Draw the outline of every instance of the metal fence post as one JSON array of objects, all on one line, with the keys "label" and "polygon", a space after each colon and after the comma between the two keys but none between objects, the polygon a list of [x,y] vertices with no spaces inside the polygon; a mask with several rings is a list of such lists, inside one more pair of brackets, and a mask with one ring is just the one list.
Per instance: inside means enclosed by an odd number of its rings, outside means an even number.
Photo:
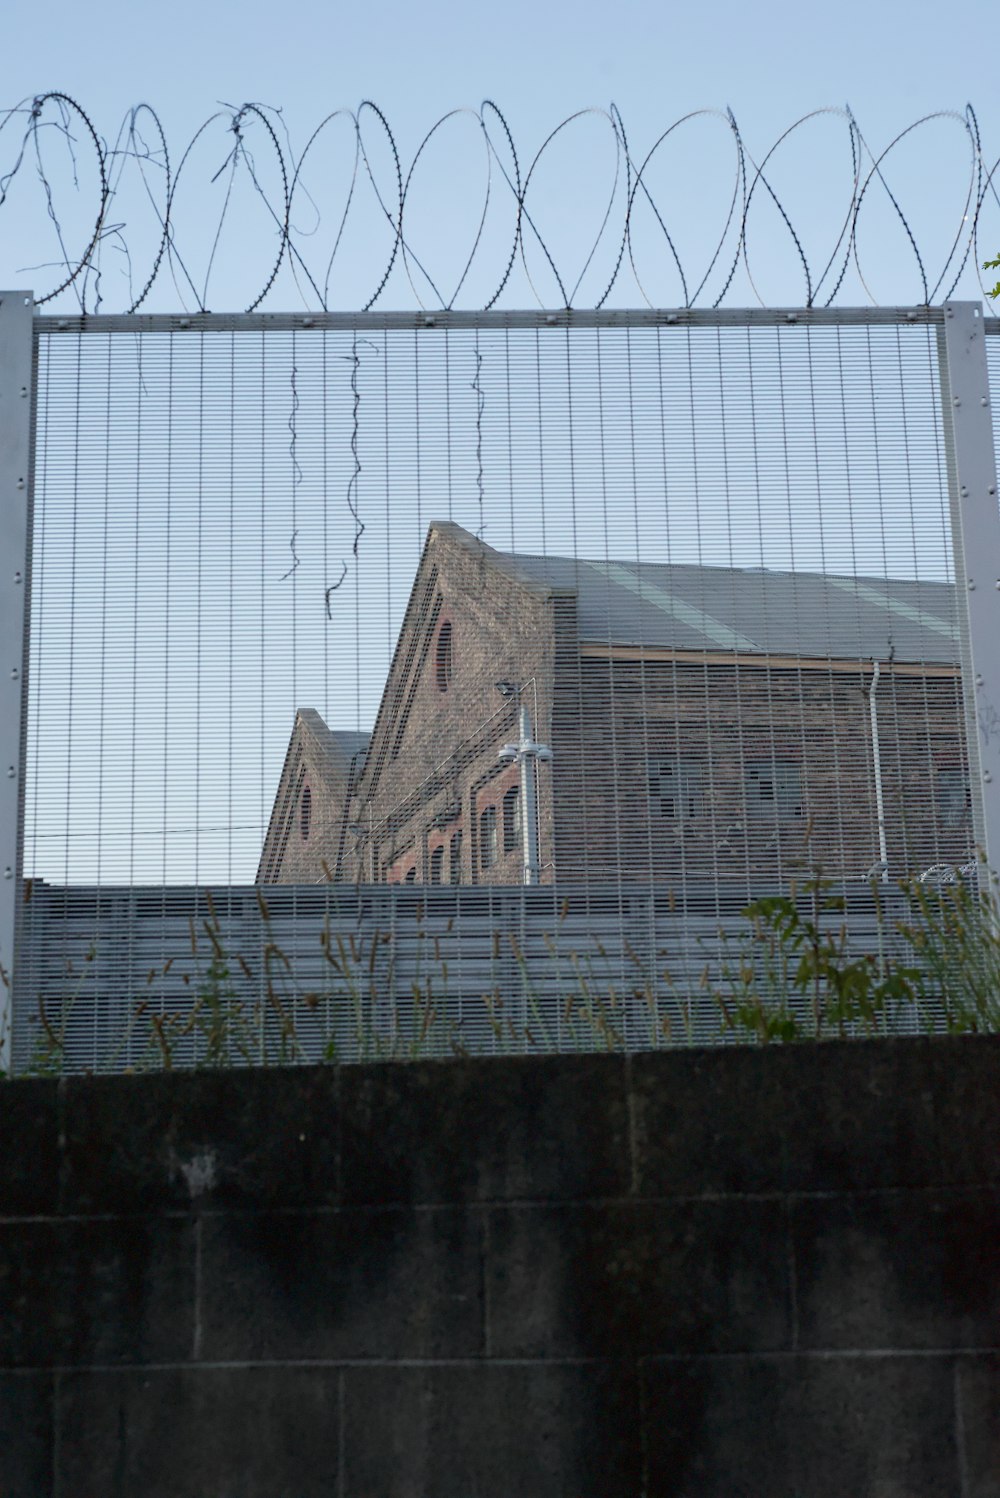
[{"label": "metal fence post", "polygon": [[0,787],[0,1043],[0,1070],[12,1066],[15,939],[20,905],[22,832],[24,797],[24,746],[29,580],[29,522],[30,518],[33,399],[33,296],[25,292],[0,292]]},{"label": "metal fence post", "polygon": [[953,549],[961,642],[963,691],[968,729],[973,825],[975,840],[991,868],[1000,869],[1000,513],[982,308],[975,302],[950,302],[945,305],[943,327],[939,336],[943,417],[948,468]]}]

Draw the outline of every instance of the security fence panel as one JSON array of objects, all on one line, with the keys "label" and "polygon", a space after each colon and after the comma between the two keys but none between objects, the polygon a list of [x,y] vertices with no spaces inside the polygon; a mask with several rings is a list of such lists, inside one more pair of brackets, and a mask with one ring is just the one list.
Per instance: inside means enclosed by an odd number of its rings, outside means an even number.
[{"label": "security fence panel", "polygon": [[986,368],[997,390],[999,345],[971,303],[937,309],[35,317],[37,379],[21,927],[14,1026],[17,1065],[109,1067],[657,1045],[952,1024],[947,997],[902,976],[927,932],[952,940],[956,920],[984,921],[978,859],[999,857],[997,750],[1000,530]]},{"label": "security fence panel", "polygon": [[[695,900],[688,908],[639,886],[607,891],[563,885],[555,919],[549,891],[521,886],[422,890],[330,885],[262,890],[122,887],[34,890],[28,906],[24,983],[37,998],[34,1010],[18,1024],[19,1063],[23,1069],[141,1070],[153,1067],[397,1060],[468,1055],[635,1049],[728,1043],[748,1036],[735,1021],[745,1003],[746,923],[735,903],[709,912]],[[890,890],[877,908],[862,886],[847,893],[841,912],[823,918],[824,941],[860,960],[889,961],[904,954],[897,928],[910,914],[904,895]],[[810,985],[780,987],[778,973],[764,952],[754,955],[758,991],[767,994],[781,1023],[806,1036],[824,1032]],[[834,1020],[834,1034],[923,1031],[942,1024],[942,1006],[893,995],[878,1013]]]},{"label": "security fence panel", "polygon": [[27,663],[26,604],[30,586],[29,543],[31,483],[32,412],[33,298],[25,292],[0,292],[0,599],[0,640],[3,654],[0,666],[0,1075],[9,1068],[11,1051],[12,987],[21,878],[21,852],[24,793],[23,757],[26,667]]}]

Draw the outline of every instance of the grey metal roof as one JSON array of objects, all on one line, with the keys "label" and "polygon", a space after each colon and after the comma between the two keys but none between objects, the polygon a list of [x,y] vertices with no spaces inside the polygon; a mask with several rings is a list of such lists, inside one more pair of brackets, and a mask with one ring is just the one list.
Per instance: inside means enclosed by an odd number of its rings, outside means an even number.
[{"label": "grey metal roof", "polygon": [[370,740],[370,733],[335,729],[329,729],[328,734],[343,755],[349,759],[359,753],[366,751]]},{"label": "grey metal roof", "polygon": [[316,709],[300,708],[296,714],[301,730],[311,739],[311,755],[314,770],[334,778],[346,776],[352,757],[367,750],[370,734],[361,732],[330,729]]},{"label": "grey metal roof", "polygon": [[576,591],[580,640],[585,642],[691,650],[862,660],[893,657],[901,661],[954,664],[959,660],[955,589],[950,583],[750,569],[573,559],[515,554],[507,558],[521,574],[554,589]]}]

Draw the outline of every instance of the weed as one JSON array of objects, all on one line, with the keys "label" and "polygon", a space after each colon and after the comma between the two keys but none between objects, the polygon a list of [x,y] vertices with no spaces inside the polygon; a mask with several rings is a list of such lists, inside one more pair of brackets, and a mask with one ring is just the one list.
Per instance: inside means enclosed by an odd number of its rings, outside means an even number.
[{"label": "weed", "polygon": [[[851,936],[846,894],[814,867],[782,894],[767,894],[745,907],[739,931],[719,934],[699,974],[684,955],[685,928],[679,911],[669,915],[682,948],[669,965],[665,948],[645,950],[623,934],[621,951],[612,953],[594,937],[587,948],[571,947],[564,929],[566,906],[537,951],[509,930],[466,936],[448,926],[428,933],[420,906],[413,927],[344,931],[326,918],[319,934],[319,953],[290,955],[278,944],[265,895],[258,890],[259,928],[254,950],[235,952],[210,895],[205,895],[205,914],[189,922],[190,961],[173,957],[147,973],[145,995],[124,1007],[121,1030],[99,1063],[102,1070],[290,1064],[303,1061],[402,1060],[482,1051],[537,1052],[643,1049],[731,1039],[767,1044],[915,1030],[975,1033],[1000,1029],[1000,904],[996,881],[981,873],[937,886],[917,881],[887,901],[883,885],[870,884],[864,951]],[[74,1039],[101,1011],[107,977],[97,974],[93,944],[63,997],[36,1002],[35,1039],[25,1071],[51,1075],[75,1068]],[[479,990],[471,991],[469,973],[492,974]],[[403,977],[401,941],[409,953]]]}]

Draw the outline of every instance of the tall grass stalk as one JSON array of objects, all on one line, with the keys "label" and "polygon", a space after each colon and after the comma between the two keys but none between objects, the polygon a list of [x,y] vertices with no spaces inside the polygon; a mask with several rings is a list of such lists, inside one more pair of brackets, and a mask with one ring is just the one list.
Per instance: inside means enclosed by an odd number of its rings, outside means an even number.
[{"label": "tall grass stalk", "polygon": [[[710,1039],[728,1039],[765,1044],[910,1031],[976,1033],[1000,1030],[1000,900],[996,881],[985,875],[936,887],[920,882],[904,886],[905,912],[875,884],[870,887],[876,951],[853,950],[845,894],[814,868],[782,894],[767,895],[745,907],[740,931],[721,935],[698,978],[682,958],[674,978],[662,947],[647,957],[625,937],[621,952],[610,954],[596,937],[587,950],[569,950],[559,928],[543,937],[544,952],[529,956],[515,933],[495,931],[487,938],[494,984],[474,997],[457,982],[439,934],[428,936],[418,910],[416,971],[400,991],[395,928],[361,934],[334,929],[328,916],[319,934],[321,980],[303,988],[293,960],[277,942],[265,896],[259,891],[260,929],[255,951],[233,953],[211,896],[206,897],[207,915],[190,921],[190,959],[172,957],[147,975],[145,993],[126,1004],[121,1029],[99,1061],[100,1070],[292,1064],[309,1060],[402,1060],[469,1053],[470,1043],[450,1009],[482,1003],[487,1022],[487,1050],[506,1052],[652,1049]],[[26,1071],[56,1075],[72,1065],[72,1035],[101,1016],[93,945],[78,972],[69,971],[66,993],[36,1004],[36,1035]],[[164,996],[168,973],[175,997]]]}]

